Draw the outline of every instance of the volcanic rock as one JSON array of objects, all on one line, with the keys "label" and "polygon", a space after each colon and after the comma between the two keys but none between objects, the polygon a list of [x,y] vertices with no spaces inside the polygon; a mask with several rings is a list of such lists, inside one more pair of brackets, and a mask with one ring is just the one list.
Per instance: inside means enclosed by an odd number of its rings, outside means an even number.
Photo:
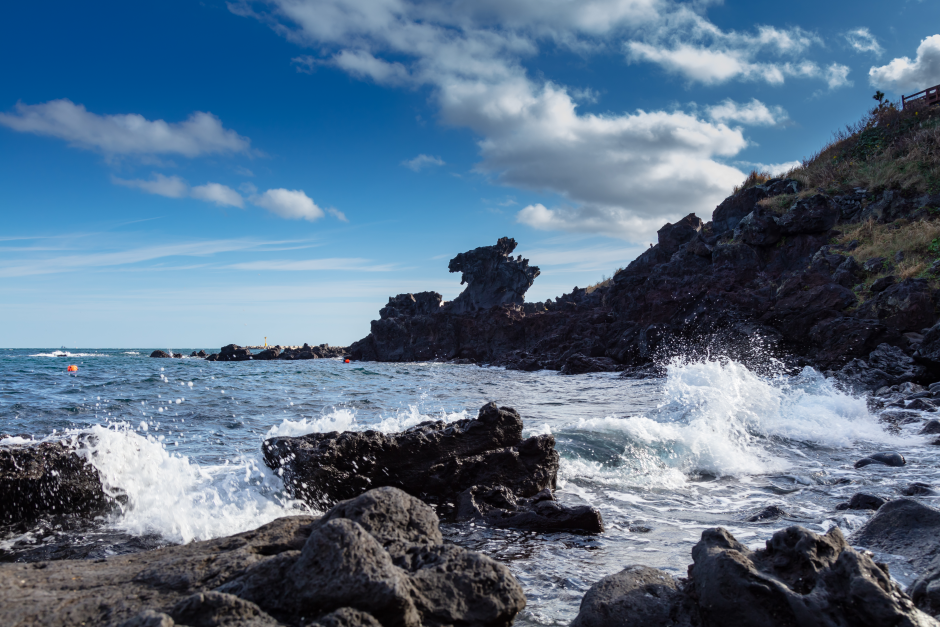
[{"label": "volcanic rock", "polygon": [[697,619],[697,611],[669,573],[658,569],[634,565],[614,574],[606,576],[591,587],[582,599],[579,613],[569,627],[691,627],[701,625]]},{"label": "volcanic rock", "polygon": [[355,497],[373,487],[394,486],[437,506],[446,515],[453,514],[460,493],[476,485],[504,486],[516,497],[531,497],[544,489],[555,487],[559,461],[552,435],[543,435],[522,439],[522,419],[515,410],[489,403],[480,409],[478,417],[449,423],[427,421],[398,434],[384,434],[376,431],[315,433],[297,437],[277,437],[266,440],[263,445],[265,463],[281,475],[289,493],[313,506],[322,508],[343,499]]},{"label": "volcanic rock", "polygon": [[921,482],[914,482],[905,487],[900,490],[901,494],[905,496],[937,496],[938,492],[929,485]]},{"label": "volcanic rock", "polygon": [[772,505],[765,508],[759,512],[747,518],[747,522],[759,522],[767,520],[774,520],[781,517],[786,517],[790,514],[781,508],[775,505]]},{"label": "volcanic rock", "polygon": [[857,461],[854,466],[857,469],[874,464],[895,467],[900,467],[905,465],[906,461],[904,457],[898,453],[894,452],[879,452],[868,456]]},{"label": "volcanic rock", "polygon": [[164,351],[160,350],[156,350],[151,353],[150,357],[153,358],[171,358],[170,354]]},{"label": "volcanic rock", "polygon": [[32,445],[0,446],[0,525],[13,525],[33,522],[40,518],[61,517],[90,517],[104,513],[110,509],[112,502],[103,490],[97,470],[76,453],[71,446],[57,442],[46,442]]},{"label": "volcanic rock", "polygon": [[929,435],[936,434],[940,433],[940,420],[933,419],[926,422],[921,430],[919,434],[925,435]]},{"label": "volcanic rock", "polygon": [[877,496],[861,493],[855,493],[847,503],[843,503],[836,506],[836,510],[877,510],[887,502],[885,499]]},{"label": "volcanic rock", "polygon": [[474,486],[461,493],[458,498],[456,519],[461,522],[470,521],[482,521],[491,526],[531,530],[540,532],[573,531],[589,533],[602,533],[604,529],[601,515],[599,509],[586,505],[570,507],[560,504],[555,498],[550,489],[543,490],[531,498],[516,498],[511,491],[502,486]]},{"label": "volcanic rock", "polygon": [[319,625],[323,627],[427,626],[508,627],[525,604],[522,589],[506,567],[479,553],[442,543],[437,519],[430,507],[394,488],[381,488],[340,504],[320,519],[304,516],[282,518],[252,531],[214,540],[91,561],[64,560],[34,564],[16,563],[0,564],[0,625],[93,625],[134,627],[209,626]]},{"label": "volcanic rock", "polygon": [[871,519],[850,538],[853,545],[868,549],[906,557],[917,571],[923,570],[934,556],[940,555],[940,511],[929,507],[915,500],[907,498],[898,498],[884,504]]},{"label": "volcanic rock", "polygon": [[484,310],[500,305],[516,304],[521,306],[524,302],[525,292],[529,289],[540,272],[538,267],[528,265],[528,260],[522,259],[521,255],[514,259],[510,256],[517,245],[515,239],[504,237],[498,240],[496,246],[484,246],[458,255],[451,260],[448,267],[450,272],[462,272],[461,284],[467,284],[467,288],[453,301],[449,304],[450,313],[463,313]]},{"label": "volcanic rock", "polygon": [[281,352],[279,347],[270,347],[252,356],[252,359],[257,360],[270,360],[277,359]]},{"label": "volcanic rock", "polygon": [[252,359],[252,352],[247,348],[243,348],[235,344],[231,344],[222,347],[219,354],[218,361],[246,361]]}]

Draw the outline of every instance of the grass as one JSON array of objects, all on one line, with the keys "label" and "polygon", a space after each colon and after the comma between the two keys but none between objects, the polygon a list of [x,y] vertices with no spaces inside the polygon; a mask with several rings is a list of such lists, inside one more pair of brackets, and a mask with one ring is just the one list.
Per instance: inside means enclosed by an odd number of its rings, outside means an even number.
[{"label": "grass", "polygon": [[[940,257],[940,220],[931,220],[925,219],[913,221],[902,219],[890,224],[880,224],[870,218],[867,221],[849,226],[838,239],[838,243],[846,244],[854,240],[860,241],[858,247],[848,253],[861,263],[871,258],[878,257],[885,257],[892,268],[871,278],[892,274],[900,280],[922,276],[934,261]],[[899,252],[903,253],[904,259],[899,262],[894,262],[894,256]]]},{"label": "grass", "polygon": [[602,275],[602,280],[585,288],[586,293],[591,293],[599,288],[604,288],[610,286],[613,280],[613,277],[624,269],[624,267],[621,267],[614,271],[612,277],[607,277],[606,275]]},{"label": "grass", "polygon": [[935,106],[916,110],[901,111],[893,102],[875,106],[859,121],[834,134],[833,138],[822,150],[785,175],[800,181],[806,189],[820,189],[830,194],[858,187],[873,191],[893,189],[914,193],[940,193],[940,107]]}]

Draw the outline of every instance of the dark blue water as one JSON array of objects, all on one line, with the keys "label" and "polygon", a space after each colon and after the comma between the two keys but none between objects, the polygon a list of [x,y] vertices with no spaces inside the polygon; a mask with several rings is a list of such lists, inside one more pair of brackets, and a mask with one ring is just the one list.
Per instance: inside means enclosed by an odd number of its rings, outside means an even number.
[{"label": "dark blue water", "polygon": [[[280,481],[261,463],[260,444],[265,436],[371,428],[394,432],[428,419],[454,420],[472,416],[490,399],[521,411],[528,434],[553,432],[562,458],[559,499],[572,503],[589,503],[601,508],[608,531],[597,537],[490,530],[467,525],[445,525],[447,539],[482,551],[508,564],[527,590],[528,606],[518,625],[565,625],[573,618],[585,590],[599,578],[633,564],[645,564],[683,575],[693,546],[705,528],[722,524],[748,545],[759,544],[779,528],[797,523],[819,532],[838,524],[847,534],[865,522],[865,513],[836,511],[833,506],[859,490],[890,496],[912,480],[940,483],[939,456],[911,426],[900,433],[888,433],[863,400],[841,393],[811,369],[796,378],[763,378],[730,361],[670,365],[666,379],[625,380],[606,373],[568,377],[554,372],[527,373],[465,365],[344,363],[338,360],[221,363],[192,359],[149,359],[150,349],[70,349],[64,358],[51,349],[0,350],[0,433],[43,439],[75,438],[90,431],[97,437],[81,451],[103,476],[107,489],[127,503],[116,515],[75,528],[38,527],[0,536],[0,559],[92,557],[231,534],[306,509],[284,495]],[[910,462],[902,469],[851,467],[866,451],[901,450]],[[744,523],[747,517],[772,503],[789,512],[788,518],[764,523]],[[903,582],[910,578],[900,567],[892,573]],[[21,438],[6,438],[0,445],[21,442]],[[78,373],[66,373],[68,364],[78,365]]]}]

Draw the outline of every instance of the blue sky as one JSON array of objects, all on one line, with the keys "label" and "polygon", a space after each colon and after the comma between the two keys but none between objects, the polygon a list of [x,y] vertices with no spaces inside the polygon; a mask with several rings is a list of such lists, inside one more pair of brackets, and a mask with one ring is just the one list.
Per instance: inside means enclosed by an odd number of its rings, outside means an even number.
[{"label": "blue sky", "polygon": [[217,347],[226,343],[347,343],[362,337],[389,295],[434,289],[450,300],[460,292],[459,278],[445,269],[450,256],[508,235],[542,272],[528,296],[537,301],[601,279],[645,249],[661,225],[693,211],[704,219],[755,164],[779,169],[818,150],[834,130],[859,118],[877,87],[893,98],[940,82],[940,2],[909,0],[894,2],[673,2],[666,0],[272,0],[268,2],[20,3],[7,7],[0,31],[4,63],[0,101],[0,346]]}]

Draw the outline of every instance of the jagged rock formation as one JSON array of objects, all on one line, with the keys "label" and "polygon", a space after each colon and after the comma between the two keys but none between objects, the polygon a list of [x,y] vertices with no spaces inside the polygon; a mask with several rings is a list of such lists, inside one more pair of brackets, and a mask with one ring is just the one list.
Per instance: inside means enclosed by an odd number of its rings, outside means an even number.
[{"label": "jagged rock formation", "polygon": [[872,627],[891,625],[910,627],[937,627],[940,623],[918,609],[890,577],[887,568],[849,546],[836,526],[823,536],[794,526],[776,532],[763,549],[751,551],[722,528],[707,529],[693,551],[688,581],[677,582],[666,572],[640,566],[632,566],[621,572],[604,578],[590,589],[582,601],[580,612],[571,627],[625,627],[633,625],[649,627]]},{"label": "jagged rock formation", "polygon": [[0,564],[0,624],[26,626],[94,625],[122,627],[223,626],[250,625],[259,627],[292,626],[328,627],[427,626],[508,627],[526,603],[521,587],[506,567],[479,553],[443,543],[436,516],[429,506],[393,488],[381,488],[337,505],[320,519],[304,516],[282,518],[253,531],[219,539],[98,560],[66,560],[28,564]]},{"label": "jagged rock formation", "polygon": [[346,347],[339,347],[323,344],[312,347],[305,343],[302,347],[291,347],[283,348],[279,345],[264,349],[257,353],[252,353],[250,348],[232,344],[224,346],[219,352],[207,355],[201,350],[199,355],[193,354],[192,356],[205,357],[207,361],[242,361],[257,360],[261,361],[278,359],[283,360],[305,360],[327,358],[336,358],[343,357],[346,353]]},{"label": "jagged rock formation", "polygon": [[[715,211],[710,223],[692,214],[659,230],[657,242],[604,285],[590,291],[578,288],[550,302],[531,303],[480,297],[476,285],[503,286],[507,281],[493,266],[475,262],[472,283],[454,302],[466,303],[457,307],[442,305],[439,294],[401,295],[390,300],[367,337],[349,347],[352,358],[378,361],[467,360],[529,370],[548,368],[569,373],[644,368],[676,353],[718,352],[762,366],[768,353],[790,357],[793,366],[808,365],[836,371],[855,358],[854,369],[843,373],[847,379],[866,369],[879,370],[865,377],[867,387],[910,381],[935,380],[940,373],[940,329],[933,334],[917,355],[926,330],[937,322],[938,293],[923,279],[888,280],[862,291],[866,278],[891,266],[890,259],[873,259],[861,264],[848,254],[855,244],[831,245],[838,224],[926,215],[930,207],[940,206],[940,197],[905,198],[890,190],[876,195],[863,190],[843,195],[807,194],[796,180],[776,179],[730,196]],[[778,211],[760,201],[798,192],[788,208]],[[451,267],[468,268],[467,258],[480,258],[478,250],[456,257]]]},{"label": "jagged rock formation", "polygon": [[461,284],[467,284],[467,288],[453,301],[449,304],[449,313],[458,314],[486,310],[499,305],[523,305],[525,292],[529,289],[540,272],[538,267],[530,267],[527,260],[522,259],[521,255],[514,259],[510,256],[517,245],[515,239],[504,237],[498,240],[496,245],[481,247],[459,254],[450,261],[448,268],[450,272],[462,272]]},{"label": "jagged rock formation", "polygon": [[48,442],[31,445],[0,446],[0,525],[6,526],[32,523],[41,518],[51,519],[69,517],[80,517],[89,518],[107,512],[113,504],[102,488],[97,470],[82,458],[67,443]]},{"label": "jagged rock formation", "polygon": [[265,463],[281,475],[288,493],[315,507],[326,507],[342,499],[354,497],[373,487],[393,486],[436,506],[443,517],[486,520],[498,526],[516,526],[531,529],[551,530],[568,529],[595,532],[603,531],[599,510],[592,507],[567,508],[556,502],[550,490],[555,488],[559,463],[553,435],[542,435],[522,439],[523,420],[515,410],[490,403],[481,408],[477,418],[452,422],[425,422],[400,433],[384,434],[376,431],[315,433],[297,437],[277,437],[266,440],[263,446]]}]

